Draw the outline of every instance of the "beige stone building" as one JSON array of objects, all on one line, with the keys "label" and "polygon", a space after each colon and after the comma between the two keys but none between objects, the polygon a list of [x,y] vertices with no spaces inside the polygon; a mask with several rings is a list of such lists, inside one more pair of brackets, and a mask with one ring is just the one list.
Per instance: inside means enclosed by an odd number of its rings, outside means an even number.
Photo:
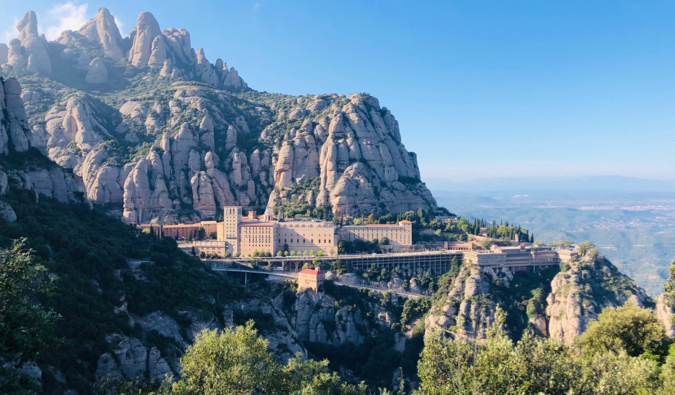
[{"label": "beige stone building", "polygon": [[299,272],[298,277],[298,292],[307,289],[311,289],[317,292],[323,291],[323,285],[325,281],[325,273],[318,269],[306,269]]},{"label": "beige stone building", "polygon": [[376,239],[380,241],[386,238],[392,247],[406,247],[412,245],[412,222],[405,220],[395,224],[382,224],[360,225],[343,226],[339,231],[340,240],[351,241],[358,239],[366,241],[371,241]]},{"label": "beige stone building", "polygon": [[557,265],[561,262],[557,251],[547,247],[526,247],[523,245],[515,247],[495,247],[489,251],[463,251],[465,261],[475,264],[482,267],[502,268],[509,268],[515,271],[523,271],[532,268],[540,269]]},{"label": "beige stone building", "polygon": [[283,221],[275,221],[269,213],[257,217],[251,211],[247,217],[242,217],[242,206],[225,206],[223,210],[223,222],[206,221],[196,224],[167,225],[163,228],[170,230],[170,237],[189,241],[196,236],[200,228],[204,228],[204,232],[207,237],[215,233],[217,246],[207,243],[203,244],[204,251],[218,251],[218,255],[223,256],[227,253],[237,256],[248,257],[262,253],[273,255],[287,251],[306,255],[310,253],[329,255],[337,254],[338,240],[382,240],[387,238],[391,247],[412,246],[412,223],[408,221],[401,221],[397,224],[383,225],[345,226],[337,230],[333,222],[313,220],[299,220],[287,219]]},{"label": "beige stone building", "polygon": [[321,251],[325,254],[330,255],[335,255],[337,248],[335,226],[332,222],[312,221],[290,221],[288,222],[278,222],[276,235],[278,251],[283,251],[287,245],[289,251],[295,251],[300,252],[311,251],[316,252]]},{"label": "beige stone building", "polygon": [[220,257],[226,257],[226,252],[225,243],[221,241],[213,240],[202,240],[200,241],[194,241],[190,243],[181,244],[179,247],[188,255],[192,255],[193,249],[195,254],[195,255],[199,256],[202,251],[206,254],[214,254]]},{"label": "beige stone building", "polygon": [[241,256],[251,256],[256,252],[262,252],[274,255],[278,249],[275,242],[276,224],[275,222],[267,221],[247,221],[240,224],[240,242],[239,247]]}]

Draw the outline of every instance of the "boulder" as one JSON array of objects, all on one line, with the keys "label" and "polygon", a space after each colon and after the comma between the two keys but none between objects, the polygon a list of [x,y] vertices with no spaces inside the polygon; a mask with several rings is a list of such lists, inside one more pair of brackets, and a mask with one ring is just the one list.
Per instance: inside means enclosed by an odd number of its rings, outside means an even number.
[{"label": "boulder", "polygon": [[9,47],[6,45],[8,44],[0,43],[0,65],[8,63],[8,61]]},{"label": "boulder", "polygon": [[87,74],[85,78],[86,82],[92,84],[99,84],[104,83],[108,81],[108,72],[102,59],[100,58],[94,58],[89,65]]}]

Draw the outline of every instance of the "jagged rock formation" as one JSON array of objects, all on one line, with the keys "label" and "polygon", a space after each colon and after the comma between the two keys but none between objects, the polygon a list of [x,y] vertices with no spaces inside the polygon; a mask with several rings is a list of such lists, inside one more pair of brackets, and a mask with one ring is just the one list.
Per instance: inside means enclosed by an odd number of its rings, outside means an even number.
[{"label": "jagged rock formation", "polygon": [[106,57],[116,62],[120,60],[124,57],[123,49],[124,45],[122,37],[114,18],[106,8],[100,8],[95,17],[90,21],[80,28],[79,33],[93,43],[97,43],[101,46]]},{"label": "jagged rock formation", "polygon": [[444,302],[433,307],[430,313],[425,319],[425,324],[428,334],[441,330],[450,332],[455,336],[467,339],[480,339],[485,338],[486,332],[489,327],[494,321],[496,306],[495,301],[486,296],[490,290],[489,274],[474,266],[462,266],[450,289]]},{"label": "jagged rock formation", "polygon": [[675,311],[672,306],[670,306],[664,294],[660,294],[656,299],[656,304],[655,311],[658,318],[663,323],[666,330],[666,335],[670,337],[675,337],[675,321],[673,315]]},{"label": "jagged rock formation", "polygon": [[285,363],[297,353],[306,355],[306,351],[299,341],[298,337],[285,316],[276,306],[268,301],[256,299],[234,303],[224,307],[222,320],[217,317],[203,318],[194,317],[190,312],[184,312],[183,321],[191,322],[185,331],[181,331],[181,325],[174,319],[160,312],[154,312],[142,317],[128,314],[125,307],[117,310],[117,314],[125,314],[132,323],[137,324],[146,333],[156,332],[165,338],[171,340],[171,345],[166,351],[166,356],[157,347],[148,347],[139,339],[116,334],[107,337],[107,342],[111,351],[102,353],[98,359],[96,371],[96,380],[100,382],[107,380],[129,380],[149,378],[153,380],[160,380],[180,374],[180,364],[179,357],[194,340],[195,336],[203,329],[221,329],[234,326],[234,316],[247,316],[252,315],[269,317],[275,327],[262,329],[260,334],[267,339],[269,350],[274,353],[278,361]]},{"label": "jagged rock formation", "polygon": [[52,73],[52,68],[51,62],[47,50],[46,39],[38,34],[38,27],[36,14],[32,11],[28,11],[25,15],[18,23],[16,27],[19,32],[18,39],[25,54],[26,68],[28,72],[35,72]]},{"label": "jagged rock formation", "polygon": [[[374,335],[381,329],[389,327],[393,320],[389,312],[379,304],[368,304],[368,311],[364,311],[359,307],[345,306],[335,307],[339,305],[333,297],[325,293],[317,293],[310,290],[306,290],[298,294],[290,312],[290,323],[299,340],[304,342],[317,343],[337,347],[350,343],[357,345],[362,344],[369,336]],[[275,304],[281,309],[283,300],[280,294],[275,300]],[[368,319],[366,313],[370,314],[373,319]]]},{"label": "jagged rock formation", "polygon": [[549,320],[548,324],[550,337],[559,339],[568,344],[572,344],[576,338],[584,332],[589,322],[597,317],[604,308],[620,306],[629,301],[638,306],[643,307],[650,302],[645,292],[603,257],[597,258],[586,255],[578,262],[570,262],[570,269],[557,274],[551,284],[551,292],[548,296],[546,313]]},{"label": "jagged rock formation", "polygon": [[[30,131],[22,99],[22,91],[19,83],[14,77],[6,80],[0,79],[0,156],[15,155],[23,155],[24,164],[0,165],[0,195],[5,195],[10,187],[22,189],[32,189],[39,193],[64,201],[77,200],[74,194],[82,189],[81,181],[62,169],[46,160],[40,153],[30,150]],[[2,216],[10,222],[16,221],[16,216],[8,205],[2,209]],[[31,161],[38,161],[40,165],[34,165]]]},{"label": "jagged rock formation", "polygon": [[[569,268],[554,275],[553,268],[543,272],[525,274],[513,273],[510,269],[496,270],[489,268],[481,269],[472,265],[463,265],[447,288],[447,296],[434,305],[425,320],[427,334],[440,330],[457,337],[472,339],[485,337],[487,328],[494,322],[496,307],[500,306],[508,316],[507,329],[518,339],[521,331],[528,327],[544,335],[572,344],[577,337],[584,332],[589,322],[595,319],[604,308],[621,306],[629,301],[641,307],[652,307],[653,303],[647,296],[644,291],[603,257],[587,253],[579,261],[564,263]],[[514,289],[513,282],[518,281],[520,285]]]},{"label": "jagged rock formation", "polygon": [[[30,11],[19,25],[20,36],[7,47],[7,61],[0,62],[1,72],[9,75],[30,72],[28,65],[41,65],[38,70],[73,82],[53,88],[53,80],[45,77],[44,84],[32,84],[23,96],[32,130],[27,137],[31,144],[82,179],[87,197],[94,202],[122,205],[124,221],[140,223],[158,219],[167,222],[215,218],[223,205],[237,204],[254,208],[295,206],[330,207],[335,214],[355,215],[436,208],[436,202],[421,181],[415,154],[404,149],[397,121],[375,98],[367,94],[290,97],[249,91],[245,99],[231,91],[249,89],[236,70],[220,59],[210,64],[203,49],[192,49],[189,33],[183,29],[162,29],[152,13],[142,12],[128,38],[122,38],[111,12],[102,7],[93,19],[76,32],[66,30],[55,42],[35,41],[38,21]],[[52,71],[48,53],[60,57],[57,68]],[[146,85],[140,91],[136,85],[140,80]],[[5,59],[0,47],[0,61]]]}]

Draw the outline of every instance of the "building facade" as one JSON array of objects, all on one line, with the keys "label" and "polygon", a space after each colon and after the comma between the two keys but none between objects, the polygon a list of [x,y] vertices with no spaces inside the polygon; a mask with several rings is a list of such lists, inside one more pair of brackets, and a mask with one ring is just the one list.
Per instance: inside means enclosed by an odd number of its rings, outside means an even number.
[{"label": "building facade", "polygon": [[545,247],[526,247],[522,245],[517,247],[496,247],[489,251],[463,251],[464,258],[467,263],[475,264],[481,267],[504,268],[509,268],[514,271],[523,271],[529,268],[541,269],[553,266],[559,265],[561,261],[557,251],[551,248]]},{"label": "building facade", "polygon": [[366,241],[370,241],[377,240],[381,242],[386,239],[391,247],[407,247],[412,245],[412,222],[405,220],[395,224],[380,224],[345,226],[341,227],[339,231],[340,240],[351,241],[358,239]]},{"label": "building facade", "polygon": [[305,269],[300,271],[298,275],[298,291],[301,291],[305,289],[311,289],[317,292],[323,291],[323,285],[325,281],[325,273],[320,271],[319,269]]},{"label": "building facade", "polygon": [[[221,256],[229,255],[246,257],[257,255],[275,255],[294,252],[305,255],[322,253],[324,255],[336,255],[338,242],[342,240],[353,241],[357,239],[369,241],[375,239],[381,241],[387,238],[389,246],[398,247],[412,246],[412,222],[402,221],[397,224],[385,225],[347,226],[338,229],[333,222],[313,220],[299,220],[289,219],[282,221],[275,221],[269,212],[257,218],[251,211],[248,216],[242,217],[242,206],[224,206],[223,211],[223,222],[205,221],[195,224],[166,225],[162,227],[163,235],[178,240],[193,240],[203,232],[206,237],[216,235],[216,240],[202,243],[205,251],[215,251],[213,243],[219,243],[216,251],[221,251]],[[198,243],[192,243],[196,248]]]}]

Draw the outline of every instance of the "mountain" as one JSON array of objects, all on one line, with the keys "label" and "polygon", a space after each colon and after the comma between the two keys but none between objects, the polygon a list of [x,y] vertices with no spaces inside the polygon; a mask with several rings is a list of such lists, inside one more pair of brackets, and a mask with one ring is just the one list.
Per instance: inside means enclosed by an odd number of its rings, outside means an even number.
[{"label": "mountain", "polygon": [[37,15],[29,11],[17,25],[18,37],[5,46],[0,45],[0,74],[18,79],[22,83],[27,119],[32,127],[27,135],[28,142],[64,168],[72,171],[89,201],[106,205],[128,223],[144,223],[157,220],[167,223],[216,218],[222,206],[235,204],[261,210],[266,208],[304,211],[315,208],[330,209],[334,215],[356,215],[436,208],[436,201],[421,180],[415,154],[405,150],[396,118],[370,94],[289,96],[251,90],[235,69],[219,59],[213,64],[208,61],[203,49],[192,49],[190,35],[185,29],[162,29],[151,13],[143,12],[128,37],[122,37],[111,13],[104,7],[78,31],[66,31],[51,43],[38,34]]}]

